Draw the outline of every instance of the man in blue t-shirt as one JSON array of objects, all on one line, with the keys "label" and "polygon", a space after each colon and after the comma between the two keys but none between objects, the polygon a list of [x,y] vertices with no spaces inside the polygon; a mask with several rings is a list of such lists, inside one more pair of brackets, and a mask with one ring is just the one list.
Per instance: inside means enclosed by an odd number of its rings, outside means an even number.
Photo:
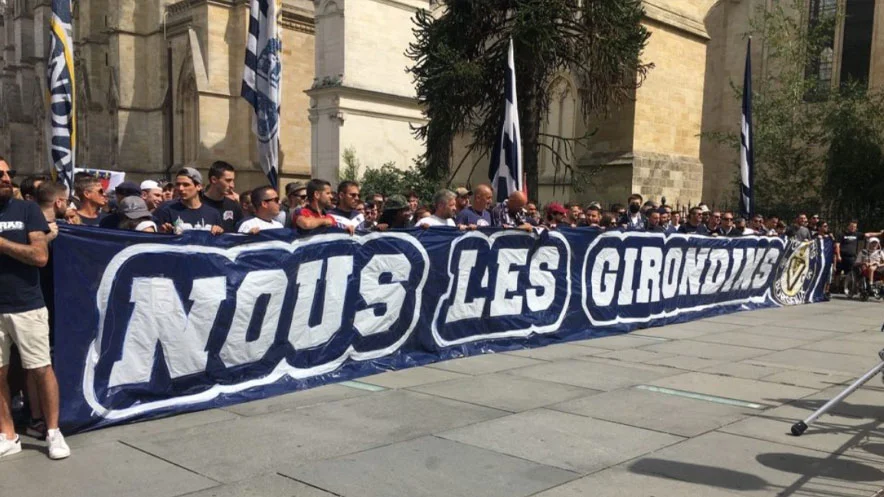
[{"label": "man in blue t-shirt", "polygon": [[47,235],[50,231],[47,221],[36,203],[14,199],[12,179],[16,175],[4,159],[0,158],[0,398],[5,399],[0,410],[0,458],[21,452],[20,438],[16,434],[8,401],[10,394],[7,380],[12,344],[16,345],[20,353],[22,365],[36,381],[40,401],[46,424],[50,459],[64,459],[71,453],[58,427],[59,407],[58,384],[51,364],[48,316],[40,285],[40,267],[46,266],[49,257]]},{"label": "man in blue t-shirt", "polygon": [[475,189],[472,205],[466,207],[459,212],[455,220],[458,226],[474,229],[478,227],[490,227],[492,223],[491,213],[488,209],[492,199],[492,190],[490,186],[482,184]]},{"label": "man in blue t-shirt", "polygon": [[200,173],[192,167],[185,167],[177,173],[175,183],[179,198],[178,200],[161,205],[154,213],[153,218],[160,232],[179,234],[185,231],[192,230],[210,231],[215,235],[223,233],[221,213],[216,209],[202,202],[200,196],[203,181]]}]

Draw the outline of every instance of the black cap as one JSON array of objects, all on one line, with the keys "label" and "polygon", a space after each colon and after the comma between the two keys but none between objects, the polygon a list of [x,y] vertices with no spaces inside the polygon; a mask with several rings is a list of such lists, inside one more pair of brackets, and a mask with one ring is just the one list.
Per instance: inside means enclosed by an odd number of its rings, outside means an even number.
[{"label": "black cap", "polygon": [[115,193],[124,197],[137,196],[141,196],[141,191],[140,186],[130,181],[125,181],[116,186]]}]

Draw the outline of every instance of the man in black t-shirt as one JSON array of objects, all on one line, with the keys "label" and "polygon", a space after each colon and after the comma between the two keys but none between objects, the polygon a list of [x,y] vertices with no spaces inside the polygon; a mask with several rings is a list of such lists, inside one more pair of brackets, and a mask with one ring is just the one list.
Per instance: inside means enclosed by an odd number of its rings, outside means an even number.
[{"label": "man in black t-shirt", "polygon": [[201,194],[202,203],[219,211],[221,218],[221,227],[228,233],[236,233],[238,224],[243,220],[244,216],[241,205],[236,201],[228,197],[235,189],[235,167],[223,161],[216,161],[211,166],[208,173],[209,183]]},{"label": "man in black t-shirt", "polygon": [[694,207],[690,209],[688,220],[678,229],[678,233],[687,234],[710,235],[706,225],[702,222],[703,212],[702,208],[698,207]]},{"label": "man in black t-shirt", "polygon": [[180,234],[184,231],[193,230],[211,231],[215,235],[223,233],[221,214],[215,209],[202,203],[199,195],[202,188],[202,176],[195,168],[185,167],[178,172],[175,182],[179,199],[162,205],[154,212],[153,219],[160,232]]},{"label": "man in black t-shirt", "polygon": [[838,235],[835,239],[835,261],[837,265],[836,274],[849,274],[855,265],[857,256],[859,252],[859,244],[863,239],[863,234],[858,231],[858,222],[851,219],[845,232]]},{"label": "man in black t-shirt", "polygon": [[0,457],[21,452],[21,442],[15,431],[8,400],[10,396],[7,378],[13,343],[18,347],[23,368],[35,379],[46,424],[50,459],[61,459],[70,456],[70,450],[58,428],[59,406],[58,384],[51,364],[48,316],[40,285],[40,268],[48,263],[47,233],[51,231],[37,203],[14,199],[12,180],[15,174],[6,161],[0,158],[0,398],[4,399],[0,413]]}]

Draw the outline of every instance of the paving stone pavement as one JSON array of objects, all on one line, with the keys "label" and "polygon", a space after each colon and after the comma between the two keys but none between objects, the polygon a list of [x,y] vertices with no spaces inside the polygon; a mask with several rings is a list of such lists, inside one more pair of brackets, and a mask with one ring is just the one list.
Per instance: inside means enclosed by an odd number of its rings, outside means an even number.
[{"label": "paving stone pavement", "polygon": [[136,496],[155,497],[424,497],[440,496],[489,497],[701,497],[754,496],[871,497],[884,487],[884,385],[876,377],[798,438],[790,435],[788,429],[877,363],[884,336],[879,331],[884,312],[882,304],[838,301],[807,306],[738,313],[676,325],[638,330],[630,334],[564,343],[536,349],[466,358],[393,372],[233,406],[118,427],[67,437],[74,453],[69,460],[54,462],[45,457],[45,443],[25,437],[23,453],[0,460],[0,497],[63,495],[70,497]]}]

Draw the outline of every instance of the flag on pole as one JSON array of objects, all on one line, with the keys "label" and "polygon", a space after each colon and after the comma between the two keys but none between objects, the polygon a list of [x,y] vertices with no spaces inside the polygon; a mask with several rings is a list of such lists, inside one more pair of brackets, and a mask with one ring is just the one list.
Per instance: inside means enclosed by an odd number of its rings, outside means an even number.
[{"label": "flag on pole", "polygon": [[50,38],[51,44],[47,67],[49,118],[47,122],[47,132],[52,163],[54,167],[53,173],[58,175],[67,186],[72,195],[76,150],[76,138],[75,75],[73,53],[71,0],[51,0],[52,16],[50,22]]},{"label": "flag on pole", "polygon": [[249,30],[242,89],[242,95],[253,107],[255,115],[254,130],[258,139],[259,158],[261,166],[274,188],[278,188],[278,174],[279,120],[281,96],[281,76],[282,72],[281,55],[281,41],[278,29],[279,0],[251,0]]},{"label": "flag on pole", "polygon": [[492,157],[489,172],[489,177],[496,192],[497,202],[503,202],[513,191],[522,191],[524,183],[520,130],[518,113],[513,42],[510,40],[508,52],[508,63],[506,72],[505,91],[504,121],[498,135],[498,139],[492,151]]},{"label": "flag on pole", "polygon": [[747,47],[742,105],[741,140],[740,158],[741,166],[741,181],[740,204],[741,216],[748,221],[755,209],[753,191],[754,169],[754,151],[752,121],[752,93],[751,70],[751,37],[748,42]]}]

